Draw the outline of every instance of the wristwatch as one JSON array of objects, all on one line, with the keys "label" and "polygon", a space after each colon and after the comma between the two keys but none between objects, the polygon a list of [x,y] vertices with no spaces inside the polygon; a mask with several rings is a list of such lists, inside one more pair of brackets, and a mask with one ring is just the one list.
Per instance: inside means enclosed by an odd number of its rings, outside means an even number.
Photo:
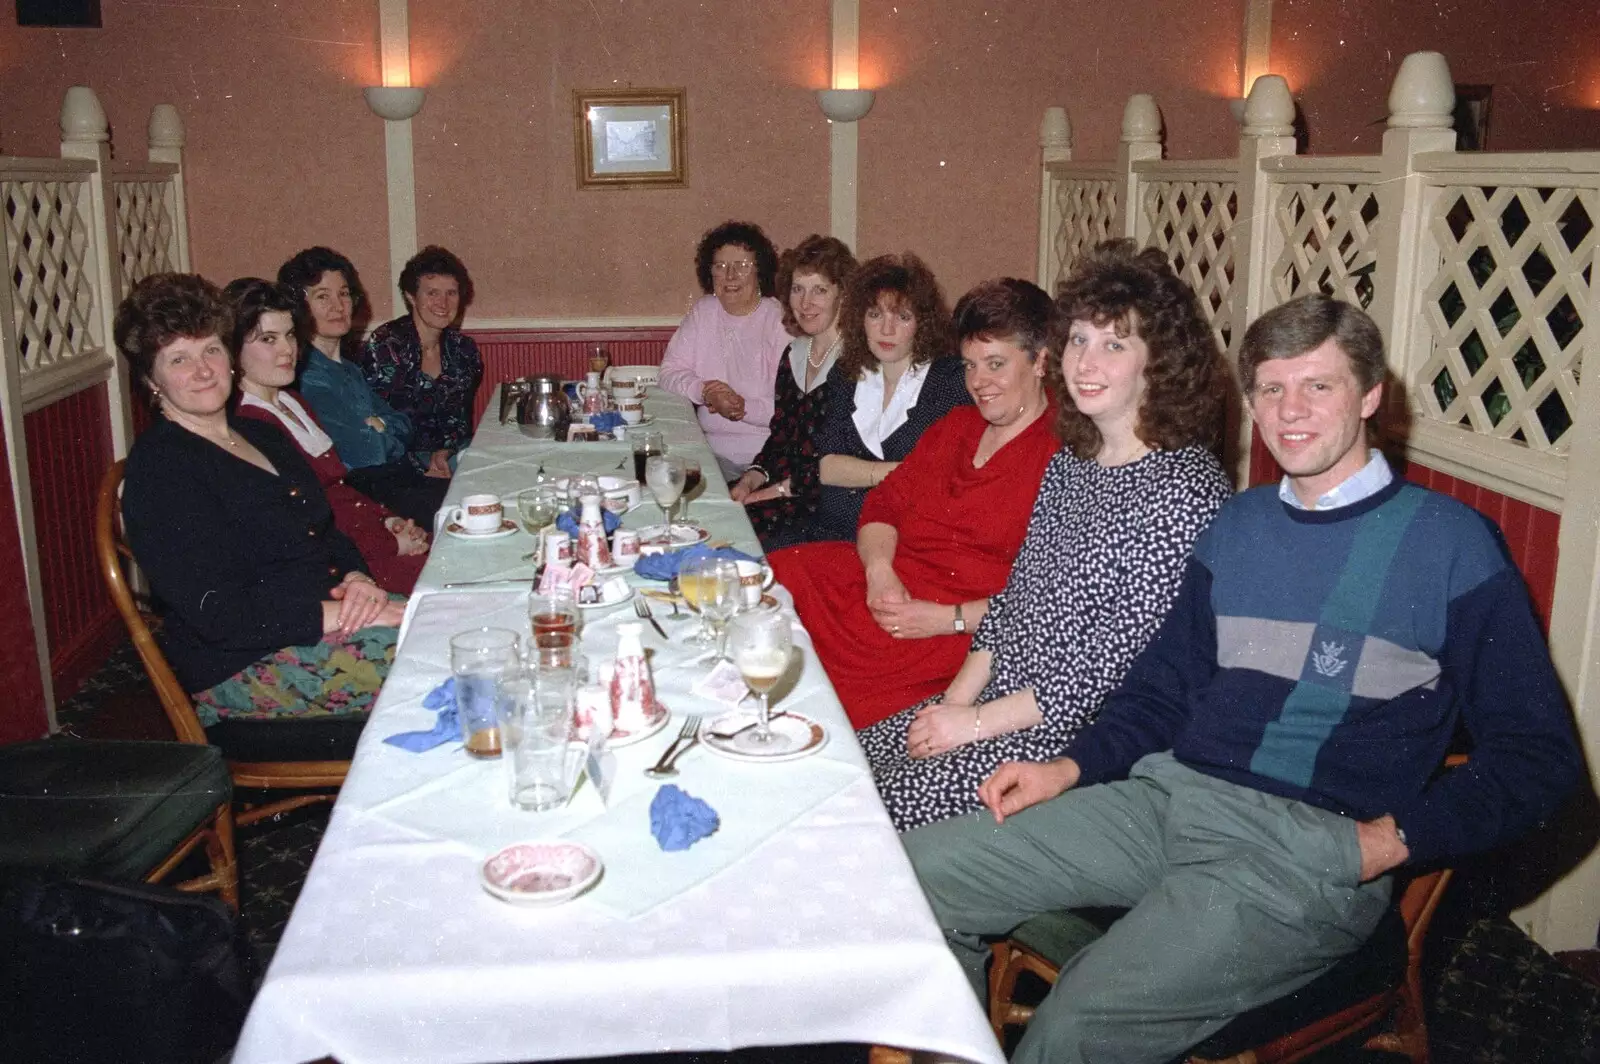
[{"label": "wristwatch", "polygon": [[958,603],[954,607],[954,615],[953,628],[956,634],[965,634],[967,630],[967,626],[963,616],[962,604]]}]

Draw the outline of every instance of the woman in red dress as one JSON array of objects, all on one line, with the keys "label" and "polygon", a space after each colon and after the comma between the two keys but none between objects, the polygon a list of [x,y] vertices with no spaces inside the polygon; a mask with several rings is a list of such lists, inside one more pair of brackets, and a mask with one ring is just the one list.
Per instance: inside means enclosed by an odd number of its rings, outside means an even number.
[{"label": "woman in red dress", "polygon": [[331,507],[336,527],[354,542],[378,583],[387,590],[409,595],[428,556],[429,536],[412,521],[398,516],[343,481],[347,470],[308,405],[291,389],[299,354],[298,336],[303,303],[293,290],[261,279],[247,278],[233,281],[224,292],[235,318],[229,339],[239,381],[237,415],[278,426],[294,441],[316,474]]},{"label": "woman in red dress", "polygon": [[855,727],[864,728],[915,702],[943,691],[967,657],[971,633],[988,608],[988,596],[1002,590],[1021,544],[1044,470],[1059,444],[1051,429],[1044,356],[1055,309],[1048,295],[1028,282],[1007,278],[978,285],[957,304],[954,322],[972,405],[955,408],[925,432],[910,455],[865,498],[855,543],[811,543],[775,552],[769,559],[779,581],[790,591],[818,655]]}]

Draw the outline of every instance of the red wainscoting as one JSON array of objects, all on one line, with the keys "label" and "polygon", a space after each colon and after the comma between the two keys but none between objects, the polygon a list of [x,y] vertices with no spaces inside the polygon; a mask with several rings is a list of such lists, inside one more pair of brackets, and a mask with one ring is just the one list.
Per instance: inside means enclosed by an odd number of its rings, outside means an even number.
[{"label": "red wainscoting", "polygon": [[26,583],[26,570],[15,508],[4,435],[0,435],[0,744],[39,738],[47,734],[48,728]]},{"label": "red wainscoting", "polygon": [[[1523,573],[1541,622],[1548,632],[1556,577],[1560,515],[1412,462],[1407,464],[1404,473],[1409,480],[1463,502],[1494,520],[1503,532],[1513,559]],[[1282,471],[1258,436],[1252,439],[1250,470],[1251,486],[1275,482],[1281,478]]]},{"label": "red wainscoting", "polygon": [[97,488],[113,457],[105,383],[78,392],[27,415],[24,420],[27,445],[54,687],[57,700],[68,698],[103,661],[124,631],[100,577],[94,551],[94,520]]},{"label": "red wainscoting", "polygon": [[581,379],[587,368],[590,348],[597,343],[606,345],[612,365],[659,365],[675,328],[632,328],[599,330],[468,330],[478,345],[485,367],[483,382],[474,400],[473,423],[477,422],[493,396],[495,387],[502,381],[536,373],[556,373],[567,379]]}]

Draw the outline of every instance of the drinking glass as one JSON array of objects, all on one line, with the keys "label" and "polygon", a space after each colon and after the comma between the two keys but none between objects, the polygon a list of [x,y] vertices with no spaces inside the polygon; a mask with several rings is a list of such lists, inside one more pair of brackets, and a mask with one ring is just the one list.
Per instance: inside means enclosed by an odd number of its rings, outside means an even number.
[{"label": "drinking glass", "polygon": [[555,492],[551,488],[544,486],[537,486],[518,493],[517,504],[520,518],[524,528],[528,533],[537,536],[543,528],[551,524],[555,519],[560,507],[560,503]]},{"label": "drinking glass", "polygon": [[747,686],[759,698],[758,725],[749,735],[752,743],[764,745],[773,741],[774,736],[770,728],[769,693],[788,669],[792,645],[792,631],[787,617],[777,608],[766,607],[745,612],[733,618],[729,624],[727,638],[729,652]]},{"label": "drinking glass", "polygon": [[506,693],[502,689],[503,683],[515,678],[520,669],[520,640],[516,632],[503,628],[482,627],[457,634],[450,639],[451,664],[459,722],[464,746],[471,756],[486,758],[500,757],[501,753],[501,737],[498,726],[499,706]]},{"label": "drinking glass", "polygon": [[580,685],[588,682],[588,660],[582,653],[579,638],[572,632],[548,631],[543,633],[535,633],[529,649],[529,666],[540,670],[553,669],[567,669],[574,673]]},{"label": "drinking glass", "polygon": [[700,630],[685,642],[692,646],[716,648],[720,645],[719,636],[720,626],[734,610],[741,595],[737,567],[732,562],[705,555],[685,562],[678,573],[679,590],[691,609],[702,617]]},{"label": "drinking glass", "polygon": [[502,701],[498,715],[507,750],[506,761],[510,802],[524,810],[541,811],[557,808],[567,803],[576,776],[576,758],[582,755],[570,742],[575,717],[577,684],[571,670],[540,669],[521,673],[505,685],[508,696]]},{"label": "drinking glass", "polygon": [[682,458],[659,455],[650,457],[647,461],[645,471],[645,481],[663,514],[663,521],[668,527],[670,532],[672,507],[684,491],[685,475],[685,464]]},{"label": "drinking glass", "polygon": [[569,478],[567,504],[569,508],[576,509],[581,505],[580,499],[587,495],[601,497],[602,493],[598,477],[591,474],[579,474]]},{"label": "drinking glass", "polygon": [[627,437],[631,443],[634,462],[635,478],[642,486],[646,481],[646,467],[649,457],[667,454],[663,434],[658,431],[630,432]]},{"label": "drinking glass", "polygon": [[535,643],[542,636],[553,634],[564,634],[577,638],[581,629],[582,616],[577,604],[575,593],[569,587],[552,588],[548,593],[532,593],[529,599],[529,616],[531,632]]},{"label": "drinking glass", "polygon": [[687,521],[687,514],[690,497],[702,482],[702,471],[698,462],[685,459],[685,483],[678,513],[678,521]]}]

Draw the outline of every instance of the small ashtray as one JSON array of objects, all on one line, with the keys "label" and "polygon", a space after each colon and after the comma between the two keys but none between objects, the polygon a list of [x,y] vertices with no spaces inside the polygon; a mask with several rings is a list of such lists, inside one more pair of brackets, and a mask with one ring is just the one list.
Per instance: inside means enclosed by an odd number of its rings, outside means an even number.
[{"label": "small ashtray", "polygon": [[603,870],[603,862],[597,853],[585,845],[569,841],[516,843],[505,847],[488,858],[480,869],[480,881],[486,891],[500,900],[515,904],[541,906],[561,904],[584,892],[598,880]]}]

